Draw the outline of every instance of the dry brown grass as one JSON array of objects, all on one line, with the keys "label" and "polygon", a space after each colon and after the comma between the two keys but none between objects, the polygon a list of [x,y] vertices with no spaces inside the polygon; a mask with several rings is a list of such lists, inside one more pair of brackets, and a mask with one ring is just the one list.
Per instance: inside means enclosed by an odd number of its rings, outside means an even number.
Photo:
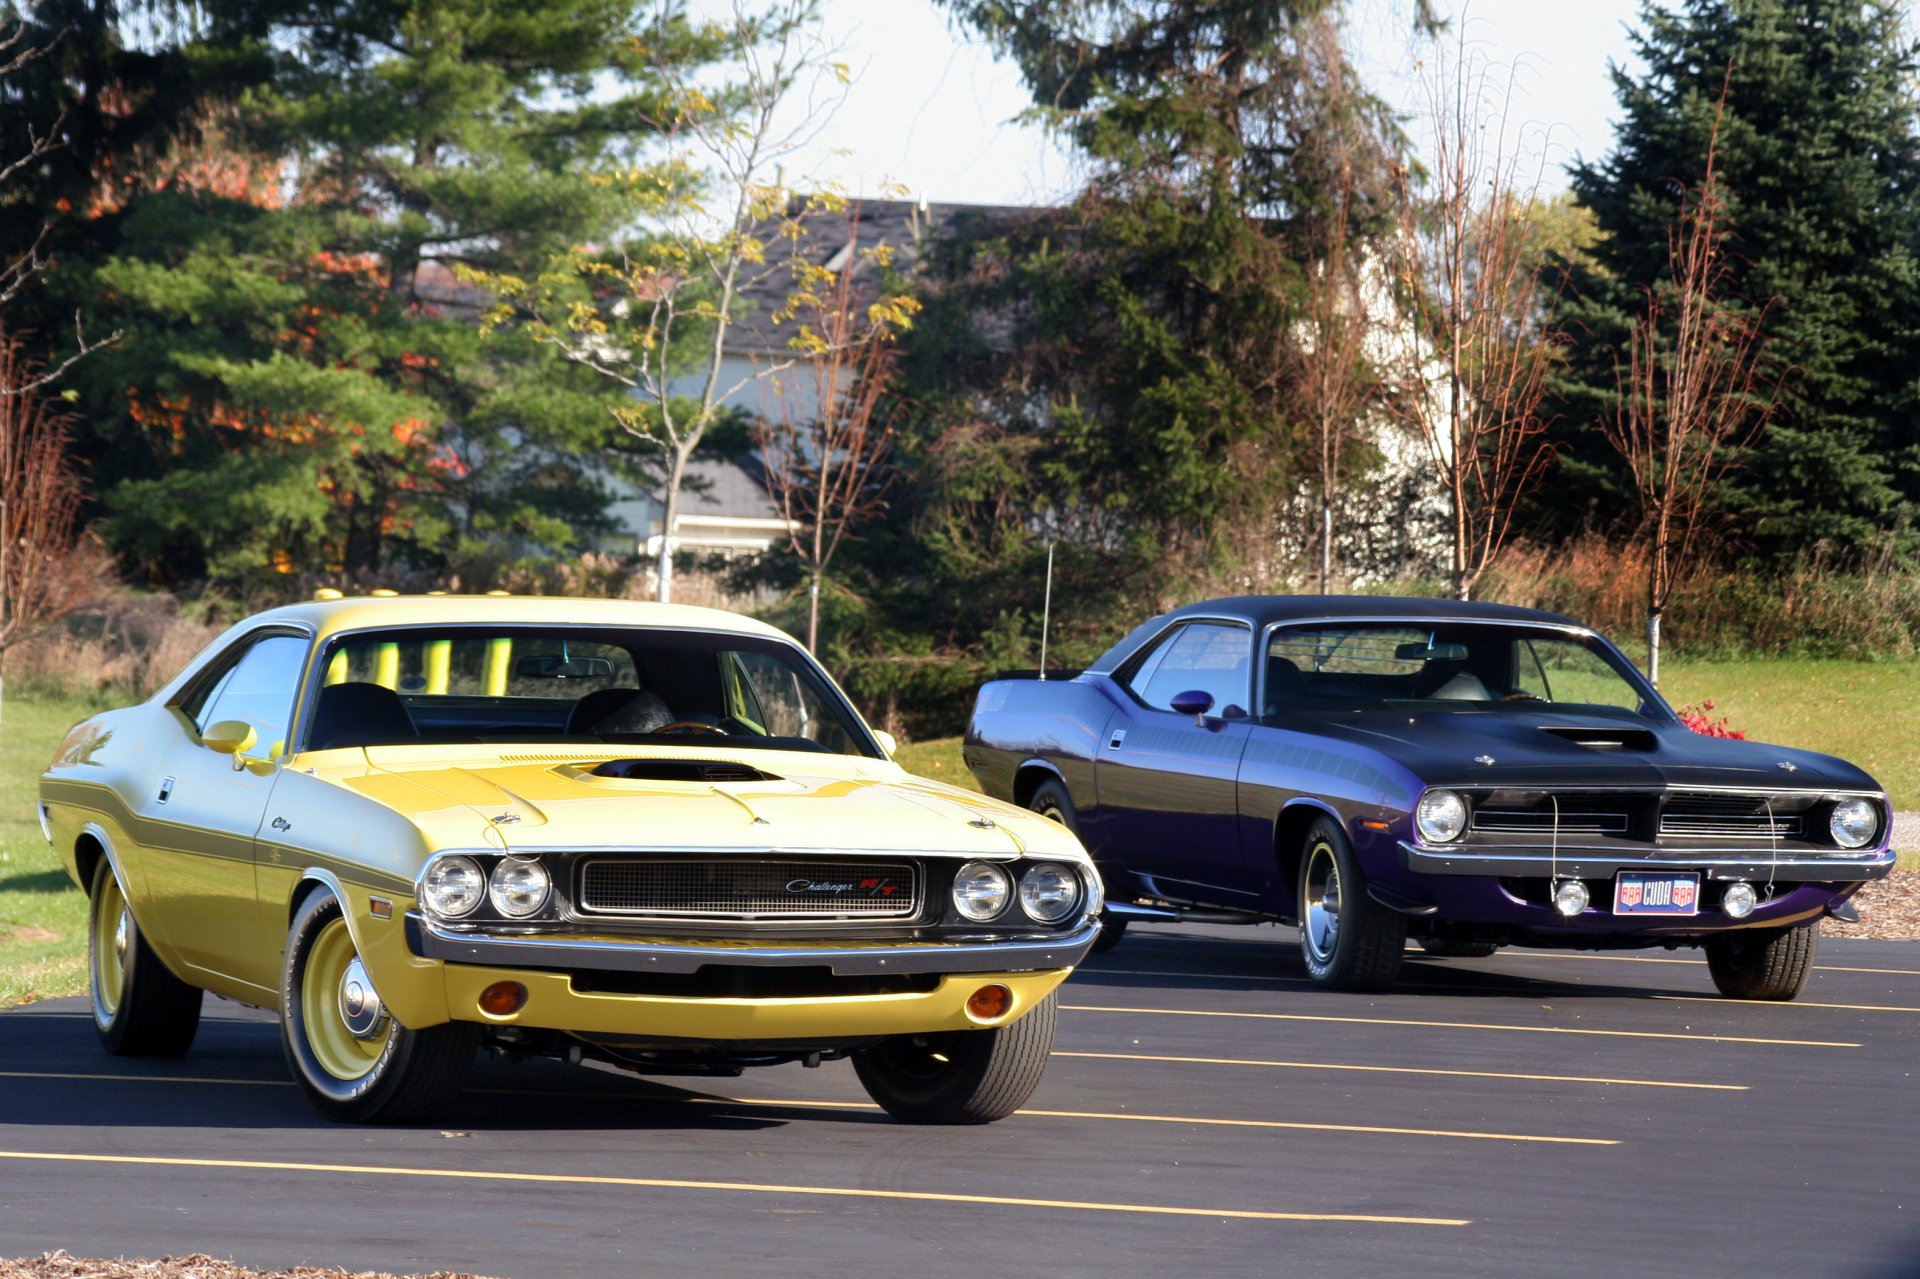
[{"label": "dry brown grass", "polygon": [[[74,1257],[62,1250],[35,1257],[0,1261],[0,1279],[397,1279],[387,1272],[360,1272],[304,1267],[290,1269],[258,1270],[200,1254],[179,1258],[168,1257],[155,1260],[100,1260]],[[436,1272],[428,1276],[411,1276],[407,1279],[477,1279],[463,1272]]]}]

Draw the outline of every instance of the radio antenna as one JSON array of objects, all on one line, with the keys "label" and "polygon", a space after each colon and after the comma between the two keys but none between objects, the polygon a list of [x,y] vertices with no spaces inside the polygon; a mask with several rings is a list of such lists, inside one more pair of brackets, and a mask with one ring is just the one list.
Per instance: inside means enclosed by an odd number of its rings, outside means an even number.
[{"label": "radio antenna", "polygon": [[1038,679],[1044,683],[1046,676],[1048,635],[1050,624],[1050,605],[1055,543],[1049,542],[1043,605],[1043,621]]}]

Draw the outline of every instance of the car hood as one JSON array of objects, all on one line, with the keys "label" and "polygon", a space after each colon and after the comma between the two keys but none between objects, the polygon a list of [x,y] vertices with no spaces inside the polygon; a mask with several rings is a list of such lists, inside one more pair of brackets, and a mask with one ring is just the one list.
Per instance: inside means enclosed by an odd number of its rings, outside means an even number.
[{"label": "car hood", "polygon": [[1812,788],[1879,790],[1872,778],[1846,761],[1808,751],[1750,741],[1707,737],[1680,725],[1592,715],[1546,714],[1502,708],[1493,710],[1369,712],[1325,717],[1315,722],[1313,731],[1371,749],[1396,761],[1429,785],[1550,787],[1571,785],[1604,787],[1711,786],[1789,790]]},{"label": "car hood", "polygon": [[[337,781],[409,816],[438,847],[503,847],[517,850],[599,848],[843,850],[860,849],[1005,858],[1026,852],[1079,859],[1084,855],[1063,828],[1020,809],[944,784],[912,776],[891,762],[843,756],[775,751],[611,750],[595,753],[508,753],[424,747],[375,747],[364,750],[366,767]],[[674,771],[674,765],[743,765],[761,775],[748,781],[600,776],[592,770],[609,761],[632,761],[638,773]]]}]

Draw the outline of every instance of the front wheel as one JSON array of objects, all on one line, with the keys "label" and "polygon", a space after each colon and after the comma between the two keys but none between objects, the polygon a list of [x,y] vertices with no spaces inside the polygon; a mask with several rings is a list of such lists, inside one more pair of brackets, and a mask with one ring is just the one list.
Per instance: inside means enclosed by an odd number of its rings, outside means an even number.
[{"label": "front wheel", "polygon": [[1015,1113],[1037,1086],[1050,1055],[1057,1019],[1055,996],[1051,993],[1018,1021],[991,1029],[894,1037],[852,1054],[856,1073],[871,1098],[896,1119],[919,1124],[985,1124]]},{"label": "front wheel", "polygon": [[106,1050],[115,1055],[142,1057],[179,1057],[189,1049],[196,1035],[203,999],[201,990],[178,979],[151,950],[132,913],[110,860],[103,855],[95,868],[90,893],[88,949],[91,1002],[96,1029]]},{"label": "front wheel", "polygon": [[1303,851],[1299,889],[1299,929],[1303,958],[1310,979],[1334,989],[1358,991],[1382,990],[1396,981],[1402,962],[1408,924],[1403,916],[1372,900],[1347,839],[1332,821],[1320,817],[1308,831]]},{"label": "front wheel", "polygon": [[430,1115],[452,1097],[466,1076],[478,1046],[478,1026],[455,1022],[411,1031],[394,1020],[384,1006],[358,954],[338,901],[330,892],[317,891],[302,902],[289,931],[282,975],[282,1041],[295,1081],[311,1103],[329,1118],[346,1122],[405,1122]]},{"label": "front wheel", "polygon": [[1704,945],[1709,971],[1716,986],[1725,997],[1744,1000],[1787,1001],[1796,997],[1807,985],[1817,950],[1819,934],[1818,923],[1779,930],[1742,930],[1711,937]]}]

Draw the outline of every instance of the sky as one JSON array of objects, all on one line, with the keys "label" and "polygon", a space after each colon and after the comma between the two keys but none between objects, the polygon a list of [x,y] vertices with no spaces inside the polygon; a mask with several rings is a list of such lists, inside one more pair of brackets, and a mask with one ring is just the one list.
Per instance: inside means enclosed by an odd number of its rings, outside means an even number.
[{"label": "sky", "polygon": [[[956,30],[933,0],[824,0],[825,32],[854,77],[851,86],[819,134],[786,165],[794,185],[835,179],[853,196],[881,195],[892,183],[935,202],[1034,204],[1060,202],[1077,190],[1081,177],[1070,151],[1055,144],[1039,127],[1017,121],[1029,101],[1016,69]],[[1634,65],[1626,32],[1639,0],[1438,0],[1462,28],[1475,53],[1513,74],[1513,119],[1520,123],[1521,145],[1542,162],[1541,185],[1547,193],[1565,189],[1565,163],[1576,157],[1596,158],[1608,149],[1615,106],[1607,63]],[[1418,115],[1422,92],[1408,48],[1406,0],[1352,0],[1357,61],[1373,89],[1409,115]],[[695,12],[724,13],[731,0],[694,0]]]}]

